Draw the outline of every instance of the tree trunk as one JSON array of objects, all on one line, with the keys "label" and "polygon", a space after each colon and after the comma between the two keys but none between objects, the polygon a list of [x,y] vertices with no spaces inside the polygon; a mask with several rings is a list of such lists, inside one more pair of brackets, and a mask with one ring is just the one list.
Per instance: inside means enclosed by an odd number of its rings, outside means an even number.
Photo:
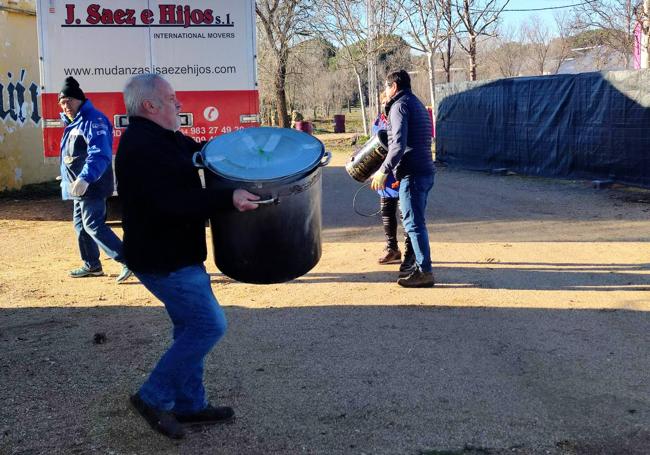
[{"label": "tree trunk", "polygon": [[276,107],[278,118],[279,126],[283,128],[290,128],[290,120],[287,113],[287,105],[285,95],[284,88],[280,88],[276,86]]},{"label": "tree trunk", "polygon": [[477,81],[476,60],[476,51],[477,53],[476,36],[470,36],[469,53],[469,65],[470,81]]},{"label": "tree trunk", "polygon": [[290,128],[291,121],[288,114],[286,94],[285,86],[287,69],[286,63],[281,61],[278,65],[275,83],[275,89],[276,107],[278,114],[279,126],[283,128]]},{"label": "tree trunk", "polygon": [[[379,112],[379,96],[377,86],[377,77],[376,64],[374,60],[374,56],[370,56],[368,60],[368,102],[369,110],[373,115],[377,115]],[[371,121],[375,119],[373,118]]]},{"label": "tree trunk", "polygon": [[427,53],[428,77],[431,106],[433,110],[435,107],[435,52],[431,51]]},{"label": "tree trunk", "polygon": [[354,72],[357,79],[358,90],[359,94],[362,114],[362,120],[364,131],[364,135],[367,136],[369,135],[368,130],[368,124],[364,97],[362,88],[361,77],[359,73],[355,68]]},{"label": "tree trunk", "polygon": [[447,64],[445,68],[446,75],[446,79],[447,83],[451,83],[451,67],[452,61],[451,63],[452,57],[452,43],[451,38],[447,38],[447,48],[446,52],[447,56]]}]

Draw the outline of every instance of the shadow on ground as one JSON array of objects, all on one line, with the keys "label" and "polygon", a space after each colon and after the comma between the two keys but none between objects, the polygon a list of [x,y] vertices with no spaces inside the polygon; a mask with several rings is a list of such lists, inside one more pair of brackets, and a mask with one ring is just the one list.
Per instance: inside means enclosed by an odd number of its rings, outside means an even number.
[{"label": "shadow on ground", "polygon": [[[650,291],[650,264],[621,264],[593,263],[578,264],[566,263],[477,262],[469,263],[445,262],[433,262],[437,288],[469,288],[527,290],[598,291]],[[398,266],[385,266],[385,271],[345,272],[324,272],[312,271],[301,277],[284,284],[327,283],[389,283],[398,279]],[[238,282],[221,273],[210,273],[212,284],[232,284]]]},{"label": "shadow on ground", "polygon": [[[193,453],[433,454],[444,452],[463,454],[646,454],[650,443],[650,397],[647,386],[650,314],[641,312],[470,308],[351,306],[257,309],[225,307],[229,322],[229,332],[207,361],[206,385],[215,402],[233,404],[239,416],[232,425],[194,430],[185,441],[174,443],[150,431],[128,406],[126,397],[142,382],[169,341],[170,325],[162,307],[115,307],[0,310],[0,383],[0,453]],[[105,334],[105,343],[94,344],[96,333]]]}]

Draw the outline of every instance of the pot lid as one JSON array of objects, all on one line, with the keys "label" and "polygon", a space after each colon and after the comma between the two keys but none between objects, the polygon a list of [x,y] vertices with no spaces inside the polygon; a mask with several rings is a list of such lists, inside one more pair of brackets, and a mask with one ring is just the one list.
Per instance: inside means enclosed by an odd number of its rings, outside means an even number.
[{"label": "pot lid", "polygon": [[204,165],[213,172],[225,178],[246,181],[267,181],[285,178],[311,170],[320,162],[324,154],[324,146],[319,140],[312,136],[296,130],[283,128],[259,127],[245,129],[215,137],[206,144],[202,150]]}]

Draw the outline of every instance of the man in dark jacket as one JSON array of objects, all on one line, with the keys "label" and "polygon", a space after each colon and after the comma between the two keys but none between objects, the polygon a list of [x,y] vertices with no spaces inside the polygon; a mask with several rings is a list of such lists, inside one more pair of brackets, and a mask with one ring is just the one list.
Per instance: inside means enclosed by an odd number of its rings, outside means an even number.
[{"label": "man in dark jacket", "polygon": [[430,256],[430,249],[425,214],[428,195],[433,185],[435,170],[431,150],[431,137],[432,125],[427,109],[411,91],[410,77],[405,70],[391,72],[387,77],[385,92],[389,100],[386,106],[389,121],[388,125],[389,151],[380,169],[373,175],[371,186],[374,190],[384,188],[388,174],[392,173],[396,180],[400,180],[399,193],[400,206],[403,216],[403,225],[409,236],[416,259],[415,267],[401,274],[398,284],[404,287],[430,287],[435,285]]},{"label": "man in dark jacket", "polygon": [[[77,81],[72,77],[67,77],[57,99],[62,110],[61,117],[65,127],[61,143],[61,179],[62,198],[66,200],[73,199],[73,221],[77,236],[83,266],[70,272],[70,276],[74,278],[98,276],[104,275],[100,260],[99,247],[110,257],[123,264],[122,243],[106,224],[106,199],[112,195],[114,187],[112,163],[112,126],[106,116],[93,107],[92,103],[86,98]],[[125,265],[116,280],[119,284],[128,279],[131,273]]]},{"label": "man in dark jacket", "polygon": [[180,124],[179,114],[181,106],[171,85],[161,77],[152,73],[131,78],[125,87],[124,97],[130,124],[121,138],[116,158],[117,185],[123,207],[124,250],[127,263],[144,286],[162,301],[173,323],[173,343],[159,361],[147,380],[131,398],[132,404],[154,429],[171,438],[181,438],[185,435],[181,423],[208,424],[228,420],[235,414],[231,407],[209,405],[203,385],[204,358],[227,330],[225,316],[212,291],[209,277],[203,264],[207,255],[205,236],[205,220],[217,210],[233,210],[246,211],[256,209],[259,197],[242,189],[222,191],[203,189],[196,167],[192,164],[192,155],[202,145],[178,131]]}]

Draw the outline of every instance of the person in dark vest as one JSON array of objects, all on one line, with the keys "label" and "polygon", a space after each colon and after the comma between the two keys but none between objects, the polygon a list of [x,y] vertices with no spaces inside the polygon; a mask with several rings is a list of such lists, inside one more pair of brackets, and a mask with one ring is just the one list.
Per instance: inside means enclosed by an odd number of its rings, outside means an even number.
[{"label": "person in dark vest", "polygon": [[387,156],[379,170],[372,177],[371,188],[375,190],[385,188],[388,175],[392,174],[399,183],[399,201],[402,213],[404,227],[409,236],[415,256],[415,263],[413,268],[400,273],[397,283],[404,287],[432,287],[434,283],[430,254],[430,248],[425,216],[428,194],[433,186],[435,170],[431,149],[431,121],[427,109],[411,90],[410,78],[405,69],[388,74],[385,84],[385,93],[388,98],[386,109],[388,120],[388,132],[389,148]]},{"label": "person in dark vest", "polygon": [[121,138],[116,157],[117,190],[123,203],[124,252],[127,263],[141,283],[164,304],[173,325],[173,342],[139,390],[130,399],[133,406],[153,429],[171,438],[180,439],[185,435],[183,424],[212,424],[232,419],[235,410],[228,406],[215,406],[209,403],[203,383],[204,359],[225,333],[226,327],[225,315],[213,293],[209,276],[203,264],[207,257],[205,223],[210,216],[226,210],[248,211],[256,209],[259,197],[243,189],[227,190],[204,189],[197,169],[192,162],[193,153],[203,146],[179,131],[181,106],[171,85],[159,75],[145,74],[130,78],[124,90],[124,99],[130,123]]},{"label": "person in dark vest", "polygon": [[61,179],[62,199],[73,200],[73,220],[83,265],[68,274],[74,278],[103,276],[104,272],[100,260],[100,248],[112,259],[122,264],[122,268],[116,279],[117,283],[122,283],[131,276],[131,272],[124,262],[121,241],[106,224],[106,200],[113,194],[114,186],[112,163],[112,152],[113,128],[107,117],[95,108],[82,91],[78,82],[72,77],[67,77],[57,99],[62,110],[61,118],[65,126],[60,148],[61,152]]}]

